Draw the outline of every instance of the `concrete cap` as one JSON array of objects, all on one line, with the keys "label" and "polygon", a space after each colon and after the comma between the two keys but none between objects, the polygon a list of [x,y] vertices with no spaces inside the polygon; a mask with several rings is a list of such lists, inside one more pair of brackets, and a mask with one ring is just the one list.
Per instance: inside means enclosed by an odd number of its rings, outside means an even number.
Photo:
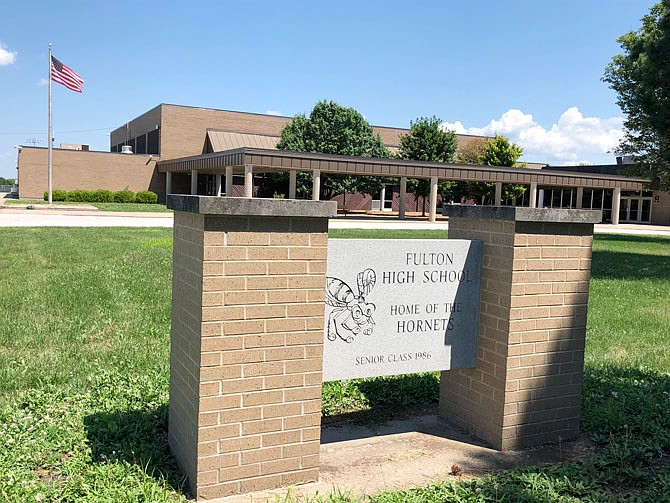
[{"label": "concrete cap", "polygon": [[481,219],[502,220],[522,222],[580,223],[596,224],[602,222],[602,212],[598,210],[572,209],[537,208],[502,206],[484,206],[454,205],[444,204],[442,210],[444,216],[474,219]]},{"label": "concrete cap", "polygon": [[270,216],[328,218],[337,215],[337,203],[333,201],[323,201],[253,198],[226,197],[169,194],[167,198],[167,208],[177,211],[207,215],[246,216]]}]

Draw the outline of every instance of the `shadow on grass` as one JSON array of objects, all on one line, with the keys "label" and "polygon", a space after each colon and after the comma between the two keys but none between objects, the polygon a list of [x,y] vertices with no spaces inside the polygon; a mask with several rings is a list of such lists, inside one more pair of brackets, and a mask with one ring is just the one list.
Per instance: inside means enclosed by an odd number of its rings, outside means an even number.
[{"label": "shadow on grass", "polygon": [[592,254],[592,278],[601,279],[613,279],[642,280],[647,279],[666,280],[670,280],[670,256],[666,255],[643,254],[633,253],[594,250]]},{"label": "shadow on grass", "polygon": [[92,451],[92,463],[105,463],[116,460],[123,461],[136,466],[150,477],[155,478],[158,482],[167,484],[173,491],[189,496],[185,478],[179,471],[175,461],[169,451],[167,438],[168,418],[168,408],[166,404],[154,409],[95,413],[85,418],[84,422],[90,447]]}]

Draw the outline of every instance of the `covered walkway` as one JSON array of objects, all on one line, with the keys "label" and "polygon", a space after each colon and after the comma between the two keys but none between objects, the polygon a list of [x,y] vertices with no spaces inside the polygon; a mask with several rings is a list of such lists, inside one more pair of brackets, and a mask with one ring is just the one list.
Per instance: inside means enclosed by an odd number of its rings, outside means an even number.
[{"label": "covered walkway", "polygon": [[574,189],[576,193],[574,208],[581,208],[585,190],[612,190],[611,220],[618,225],[622,191],[642,191],[649,182],[645,179],[601,174],[565,172],[551,170],[461,164],[353,157],[336,155],[307,153],[245,147],[236,149],[189,157],[161,161],[157,163],[158,172],[166,172],[166,194],[174,193],[176,177],[190,177],[190,194],[198,195],[198,177],[202,175],[213,175],[215,181],[212,195],[233,195],[233,176],[244,175],[244,197],[252,198],[254,173],[289,172],[289,198],[296,199],[296,177],[298,171],[312,172],[312,199],[319,200],[321,173],[374,176],[400,179],[400,201],[399,218],[406,218],[405,198],[408,178],[430,179],[429,221],[435,222],[437,213],[438,181],[443,180],[495,183],[495,206],[502,205],[502,184],[513,184],[526,185],[529,189],[529,207],[543,207],[541,187]]}]

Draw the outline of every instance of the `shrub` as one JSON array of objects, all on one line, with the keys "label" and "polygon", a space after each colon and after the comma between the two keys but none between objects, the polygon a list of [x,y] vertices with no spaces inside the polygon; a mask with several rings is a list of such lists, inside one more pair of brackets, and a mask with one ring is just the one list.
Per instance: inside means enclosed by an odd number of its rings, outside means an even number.
[{"label": "shrub", "polygon": [[104,203],[109,202],[114,202],[114,194],[112,191],[104,189],[100,189],[93,191],[93,197],[92,202],[100,202]]},{"label": "shrub", "polygon": [[135,202],[145,204],[154,204],[158,201],[158,196],[156,193],[149,191],[140,191],[135,194]]},{"label": "shrub", "polygon": [[119,203],[131,203],[135,201],[135,196],[133,192],[127,189],[125,189],[113,193],[114,198],[114,202]]},{"label": "shrub", "polygon": [[[53,189],[52,192],[52,201],[64,201],[66,200],[67,192],[63,190],[57,189]],[[45,191],[43,195],[43,200],[48,201],[48,191]]]},{"label": "shrub", "polygon": [[76,202],[90,202],[94,200],[93,197],[94,192],[89,190],[85,190],[77,189],[79,190],[74,190],[67,193],[65,201]]}]

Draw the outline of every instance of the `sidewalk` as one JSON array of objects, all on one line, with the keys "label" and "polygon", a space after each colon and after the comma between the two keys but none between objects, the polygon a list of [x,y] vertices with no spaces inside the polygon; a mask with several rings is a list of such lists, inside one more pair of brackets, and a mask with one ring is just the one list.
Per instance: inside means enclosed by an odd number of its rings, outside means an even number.
[{"label": "sidewalk", "polygon": [[[169,213],[119,212],[102,211],[90,205],[34,205],[32,210],[24,206],[4,205],[0,198],[0,227],[173,227],[173,215]],[[393,215],[373,215],[351,214],[346,216],[340,215],[329,220],[329,229],[412,229],[433,230],[448,229],[448,220],[440,215],[435,223],[431,223],[426,218],[418,215],[402,220]],[[595,224],[595,233],[607,233],[614,234],[670,236],[670,227],[633,224],[620,224],[616,226],[609,224]]]}]

